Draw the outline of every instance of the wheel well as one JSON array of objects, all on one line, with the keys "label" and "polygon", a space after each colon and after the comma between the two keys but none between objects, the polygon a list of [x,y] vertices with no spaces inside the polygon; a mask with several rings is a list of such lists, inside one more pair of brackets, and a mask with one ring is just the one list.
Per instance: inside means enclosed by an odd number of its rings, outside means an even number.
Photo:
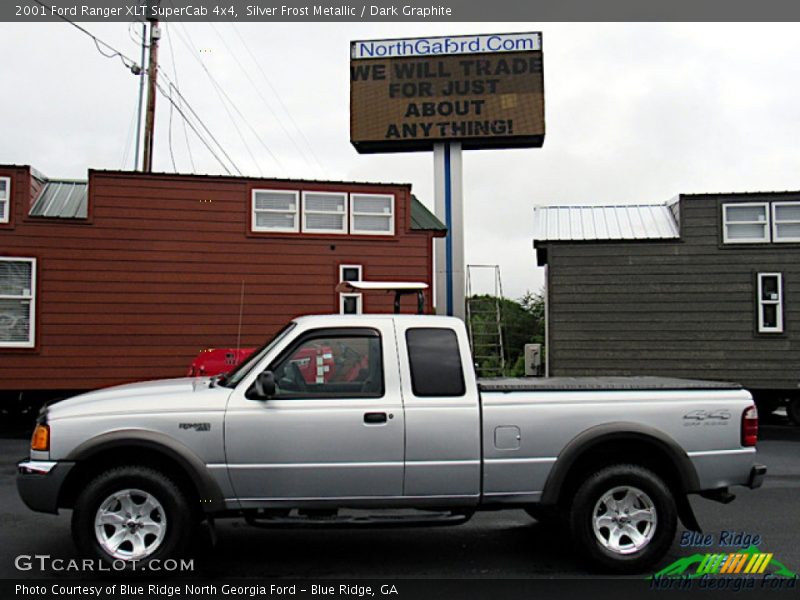
[{"label": "wheel well", "polygon": [[78,495],[92,479],[111,468],[123,466],[144,466],[159,471],[171,479],[185,493],[190,506],[200,507],[200,493],[192,478],[183,465],[169,454],[150,447],[132,446],[118,446],[97,452],[91,456],[78,462],[70,473],[61,490],[58,501],[58,508],[73,508]]},{"label": "wheel well", "polygon": [[571,465],[558,494],[558,505],[564,505],[567,499],[574,497],[577,490],[587,477],[601,469],[614,464],[630,464],[647,468],[662,478],[667,486],[676,496],[685,494],[687,490],[678,467],[668,452],[657,443],[642,439],[611,439],[599,442],[585,449]]}]

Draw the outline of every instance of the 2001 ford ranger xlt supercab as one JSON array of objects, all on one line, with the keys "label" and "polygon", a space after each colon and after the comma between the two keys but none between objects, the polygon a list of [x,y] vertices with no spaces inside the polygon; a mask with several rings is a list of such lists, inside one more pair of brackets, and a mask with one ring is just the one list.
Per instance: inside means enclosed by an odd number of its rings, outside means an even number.
[{"label": "2001 ford ranger xlt supercab", "polygon": [[449,317],[391,315],[298,317],[230,374],[209,378],[188,378],[130,384],[81,395],[44,407],[33,435],[30,457],[18,465],[18,490],[30,509],[52,513],[71,507],[74,539],[82,552],[110,563],[120,560],[139,563],[181,554],[200,520],[242,515],[253,525],[377,526],[460,523],[479,510],[523,508],[538,519],[554,518],[566,523],[576,548],[596,567],[619,572],[641,571],[661,558],[674,540],[678,517],[688,529],[699,529],[686,496],[695,493],[724,502],[733,499],[729,486],[760,487],[767,469],[756,463],[757,412],[748,392],[730,384],[651,378],[476,379],[463,322]]}]

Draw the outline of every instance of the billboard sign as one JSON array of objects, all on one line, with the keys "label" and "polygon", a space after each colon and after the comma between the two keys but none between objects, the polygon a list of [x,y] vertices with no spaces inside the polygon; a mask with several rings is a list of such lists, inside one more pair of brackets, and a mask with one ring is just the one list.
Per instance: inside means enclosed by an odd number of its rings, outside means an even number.
[{"label": "billboard sign", "polygon": [[384,40],[352,41],[350,69],[351,142],[360,153],[430,150],[436,142],[459,141],[464,149],[524,147],[539,147],[543,144],[545,129],[541,32]]}]

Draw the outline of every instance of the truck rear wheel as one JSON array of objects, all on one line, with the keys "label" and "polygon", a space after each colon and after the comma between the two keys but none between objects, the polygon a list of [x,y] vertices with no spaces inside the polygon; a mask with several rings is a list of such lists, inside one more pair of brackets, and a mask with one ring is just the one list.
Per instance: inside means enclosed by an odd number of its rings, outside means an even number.
[{"label": "truck rear wheel", "polygon": [[99,475],[88,484],[76,500],[72,517],[72,533],[78,548],[84,555],[97,558],[119,570],[141,566],[155,559],[174,558],[184,549],[191,531],[193,513],[182,491],[172,480],[158,471],[146,467],[131,466],[112,469]]},{"label": "truck rear wheel", "polygon": [[674,498],[662,479],[648,469],[635,465],[620,464],[607,467],[591,475],[577,490],[569,512],[571,533],[580,553],[593,565],[604,570],[622,573],[641,572],[662,558],[669,548],[674,538],[677,525],[677,513]]}]

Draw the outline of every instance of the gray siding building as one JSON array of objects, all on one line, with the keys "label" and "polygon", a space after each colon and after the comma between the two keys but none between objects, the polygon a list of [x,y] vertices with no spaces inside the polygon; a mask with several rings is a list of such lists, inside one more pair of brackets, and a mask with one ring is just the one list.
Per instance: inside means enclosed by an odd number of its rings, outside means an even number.
[{"label": "gray siding building", "polygon": [[[536,207],[534,243],[539,265],[546,267],[547,333],[548,374],[552,376],[657,375],[740,382],[754,393],[762,406],[772,408],[777,400],[800,397],[800,192],[682,195],[669,203],[657,205],[582,207],[578,206]],[[800,401],[789,405],[790,416],[800,416]]]}]

